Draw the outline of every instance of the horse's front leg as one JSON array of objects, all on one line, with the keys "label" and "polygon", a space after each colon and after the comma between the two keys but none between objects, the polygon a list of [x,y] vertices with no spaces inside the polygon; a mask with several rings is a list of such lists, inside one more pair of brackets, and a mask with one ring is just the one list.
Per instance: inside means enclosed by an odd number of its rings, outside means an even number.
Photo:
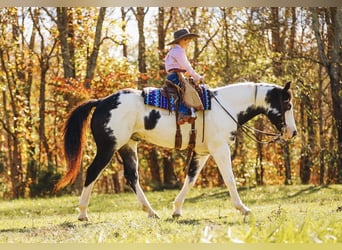
[{"label": "horse's front leg", "polygon": [[138,166],[137,143],[133,141],[131,141],[125,145],[118,151],[123,161],[124,169],[124,175],[128,183],[136,195],[138,200],[142,206],[142,209],[148,213],[148,217],[153,218],[160,218],[157,214],[152,208],[143,191],[139,183]]},{"label": "horse's front leg", "polygon": [[200,172],[208,158],[208,155],[201,156],[197,155],[194,151],[194,155],[191,161],[188,171],[187,175],[182,188],[180,192],[175,199],[173,205],[173,218],[176,218],[181,216],[182,212],[182,208],[185,198],[187,194],[195,183]]},{"label": "horse's front leg", "polygon": [[232,170],[230,150],[228,145],[224,143],[221,146],[217,147],[216,146],[211,148],[210,149],[211,154],[214,158],[217,164],[224,181],[227,186],[233,203],[236,209],[238,209],[241,213],[245,215],[250,213],[251,211],[248,207],[243,204],[241,200],[237,191],[236,184],[234,177],[233,171]]}]

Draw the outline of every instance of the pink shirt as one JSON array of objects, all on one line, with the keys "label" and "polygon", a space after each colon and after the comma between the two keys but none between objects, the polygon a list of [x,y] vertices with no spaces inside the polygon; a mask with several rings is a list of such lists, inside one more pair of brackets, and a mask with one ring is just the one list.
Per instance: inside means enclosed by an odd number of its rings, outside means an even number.
[{"label": "pink shirt", "polygon": [[171,69],[180,69],[185,70],[192,76],[195,81],[199,81],[202,77],[197,73],[195,71],[192,67],[187,58],[185,50],[180,46],[181,45],[175,44],[171,49],[166,56],[165,61],[165,68],[167,72]]}]

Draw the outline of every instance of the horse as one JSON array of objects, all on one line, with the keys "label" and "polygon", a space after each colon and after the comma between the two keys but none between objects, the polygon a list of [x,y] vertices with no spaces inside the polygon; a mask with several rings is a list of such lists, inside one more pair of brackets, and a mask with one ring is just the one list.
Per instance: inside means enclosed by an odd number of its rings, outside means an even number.
[{"label": "horse", "polygon": [[[74,182],[80,169],[83,147],[85,140],[85,131],[89,125],[90,115],[93,108],[90,124],[91,130],[97,149],[96,155],[86,172],[86,177],[79,201],[79,221],[88,221],[87,210],[93,185],[115,153],[120,156],[124,167],[124,175],[128,184],[136,195],[138,201],[149,217],[159,218],[157,212],[152,208],[139,183],[137,146],[140,139],[165,148],[174,148],[175,142],[176,125],[174,112],[144,104],[144,91],[135,89],[123,89],[101,99],[91,99],[77,106],[70,113],[64,125],[64,151],[68,170],[55,186],[56,191]],[[178,217],[182,215],[182,207],[187,194],[195,183],[200,172],[211,154],[216,163],[230,194],[232,202],[236,209],[246,216],[251,211],[240,199],[234,178],[231,161],[230,144],[235,140],[237,129],[254,117],[260,114],[266,115],[271,123],[275,126],[282,138],[289,139],[295,136],[297,132],[293,111],[292,96],[289,82],[283,87],[275,84],[265,83],[242,82],[215,88],[209,88],[211,95],[211,110],[205,111],[197,111],[197,120],[206,122],[196,122],[196,143],[183,185],[173,204],[173,217]],[[183,140],[180,150],[186,149],[191,128],[190,124],[185,124],[180,127]]]}]

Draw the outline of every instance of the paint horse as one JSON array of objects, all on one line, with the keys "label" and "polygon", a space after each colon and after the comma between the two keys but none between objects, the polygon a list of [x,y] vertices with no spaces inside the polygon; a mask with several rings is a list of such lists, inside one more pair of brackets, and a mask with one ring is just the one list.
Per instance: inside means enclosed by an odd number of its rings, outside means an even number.
[{"label": "paint horse", "polygon": [[[159,146],[173,148],[175,141],[176,125],[174,112],[144,104],[144,91],[132,89],[124,89],[102,99],[88,101],[76,107],[70,114],[65,124],[64,131],[64,149],[68,170],[66,174],[55,186],[56,191],[75,181],[80,168],[85,131],[91,111],[95,108],[90,121],[91,131],[97,147],[96,156],[86,171],[86,178],[79,202],[79,221],[88,220],[87,210],[93,185],[116,151],[119,154],[124,166],[124,175],[128,183],[135,193],[139,202],[150,217],[158,217],[145,195],[139,183],[137,144],[140,139]],[[183,186],[180,192],[174,200],[173,217],[181,216],[183,203],[187,194],[196,181],[199,174],[209,156],[213,157],[228,188],[234,207],[246,215],[251,211],[241,200],[238,193],[232,169],[229,143],[233,142],[237,128],[259,114],[265,114],[285,139],[292,138],[297,132],[293,112],[290,87],[290,82],[284,88],[277,85],[265,83],[238,83],[222,87],[211,89],[211,111],[197,111],[197,121],[202,121],[204,114],[206,123],[196,122],[197,135],[196,144]],[[181,128],[183,140],[181,149],[186,149],[189,138],[190,124],[184,124]]]}]

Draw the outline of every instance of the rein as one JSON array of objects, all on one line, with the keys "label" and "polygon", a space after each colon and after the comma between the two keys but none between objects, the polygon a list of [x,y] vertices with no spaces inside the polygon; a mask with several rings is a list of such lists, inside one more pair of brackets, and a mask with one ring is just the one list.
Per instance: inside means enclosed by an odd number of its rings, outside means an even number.
[{"label": "rein", "polygon": [[[268,144],[276,142],[281,140],[281,133],[276,134],[274,133],[267,132],[248,126],[244,124],[239,124],[237,120],[235,118],[222,104],[217,98],[216,95],[213,94],[212,96],[229,117],[234,121],[244,134],[245,134],[255,142],[259,143],[260,144]],[[255,134],[255,132],[257,132],[267,136],[271,136],[275,137],[271,139],[272,140],[264,141],[258,140]]]}]

